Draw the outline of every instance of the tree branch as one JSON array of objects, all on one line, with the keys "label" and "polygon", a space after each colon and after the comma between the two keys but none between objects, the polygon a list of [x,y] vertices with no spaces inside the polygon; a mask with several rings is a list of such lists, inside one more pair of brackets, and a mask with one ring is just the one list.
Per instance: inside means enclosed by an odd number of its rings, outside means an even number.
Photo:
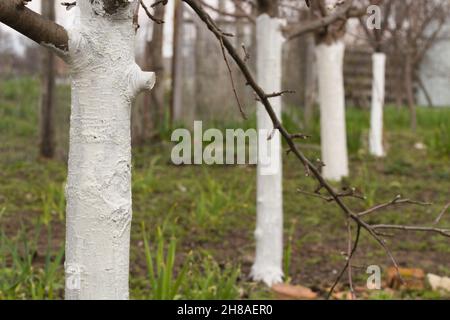
[{"label": "tree branch", "polygon": [[312,21],[308,23],[302,23],[296,26],[289,30],[285,30],[285,36],[287,40],[291,40],[295,38],[299,37],[307,33],[314,32],[319,29],[324,28],[330,25],[339,20],[347,18],[352,8],[353,0],[347,0],[343,5],[332,14],[323,17]]},{"label": "tree branch", "polygon": [[66,30],[61,26],[52,21],[44,18],[39,14],[27,8],[22,0],[0,0],[0,21],[22,34],[41,45],[52,46],[60,51],[67,52],[69,47],[68,44],[68,35]]}]

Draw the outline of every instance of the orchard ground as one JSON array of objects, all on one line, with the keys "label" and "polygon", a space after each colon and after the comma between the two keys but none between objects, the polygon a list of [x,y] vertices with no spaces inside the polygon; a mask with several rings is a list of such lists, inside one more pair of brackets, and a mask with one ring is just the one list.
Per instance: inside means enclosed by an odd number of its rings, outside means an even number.
[{"label": "orchard ground", "polygon": [[[170,161],[171,147],[169,130],[161,132],[159,141],[133,150],[133,214],[130,271],[131,299],[138,299],[241,299],[276,298],[274,294],[263,285],[251,282],[248,275],[253,261],[254,245],[256,168],[252,166],[174,166]],[[57,134],[58,158],[51,161],[39,159],[37,145],[39,94],[38,80],[26,78],[0,80],[0,299],[50,298],[59,299],[63,297],[64,277],[63,273],[66,160],[68,140],[69,88],[63,85],[58,88]],[[432,223],[449,198],[450,182],[450,108],[418,109],[419,128],[417,133],[410,132],[407,108],[386,107],[385,134],[388,156],[383,159],[372,158],[367,153],[369,111],[361,108],[347,108],[347,127],[352,176],[342,186],[355,187],[366,196],[366,200],[347,200],[356,210],[391,200],[399,194],[407,198],[434,203],[428,207],[409,206],[390,209],[370,216],[371,222],[427,225]],[[294,157],[284,155],[285,269],[287,282],[310,287],[324,297],[345,262],[346,232],[344,216],[335,204],[299,194],[297,190],[314,190],[316,183],[305,175],[304,170]],[[450,240],[436,235],[398,232],[387,241],[401,267],[416,268],[443,276],[450,276]],[[390,263],[383,250],[364,234],[354,267],[356,286],[365,288],[367,265],[380,265],[385,276]],[[427,289],[390,291],[383,286],[383,290],[359,292],[359,298],[381,299],[398,298],[449,298],[444,294]],[[313,135],[303,148],[312,159],[320,157],[318,117],[308,133]],[[291,132],[305,132],[297,125],[299,117],[292,106],[282,118]],[[219,128],[253,128],[256,121],[252,120],[219,125]],[[450,227],[450,215],[441,222],[443,227]],[[346,290],[345,281],[337,290]],[[149,272],[149,264],[153,264],[155,272]]]}]

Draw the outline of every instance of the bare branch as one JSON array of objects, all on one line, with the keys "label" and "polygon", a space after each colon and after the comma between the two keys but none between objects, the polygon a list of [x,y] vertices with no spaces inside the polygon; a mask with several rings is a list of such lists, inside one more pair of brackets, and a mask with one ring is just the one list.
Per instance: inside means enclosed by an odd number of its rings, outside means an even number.
[{"label": "bare branch", "polygon": [[299,37],[307,33],[314,32],[319,29],[323,28],[334,23],[339,20],[346,19],[349,17],[353,4],[353,0],[348,0],[332,14],[328,15],[324,15],[323,17],[313,20],[308,23],[303,23],[290,29],[285,29],[285,37],[289,40]]},{"label": "bare branch", "polygon": [[450,207],[450,202],[446,204],[446,205],[435,220],[434,223],[436,226],[439,223],[444,215]]},{"label": "bare branch", "polygon": [[202,5],[207,8],[223,16],[233,17],[239,19],[246,19],[253,23],[255,23],[255,19],[251,16],[247,14],[245,14],[243,10],[239,10],[240,13],[231,13],[224,10],[222,10],[211,5],[202,0],[199,0]]},{"label": "bare branch", "polygon": [[406,204],[418,205],[423,206],[428,206],[432,204],[428,203],[416,201],[415,201],[408,199],[401,199],[401,195],[397,195],[393,200],[387,203],[381,204],[371,208],[365,211],[358,213],[358,216],[361,217],[392,206]]},{"label": "bare branch", "polygon": [[157,18],[151,13],[143,1],[144,0],[139,0],[140,5],[142,6],[147,16],[153,21],[158,24],[163,24],[164,22],[164,20]]},{"label": "bare branch", "polygon": [[270,94],[266,95],[267,98],[273,98],[283,96],[285,94],[294,94],[295,92],[296,91],[288,90],[283,90],[285,91],[277,92]]},{"label": "bare branch", "polygon": [[225,50],[222,38],[220,43],[223,56],[225,62],[228,70],[231,83],[233,92],[240,112],[243,118],[247,120],[247,117],[244,110],[237,92],[233,75],[231,67],[228,60],[226,51]]},{"label": "bare branch", "polygon": [[373,224],[372,229],[376,231],[376,232],[381,229],[388,230],[401,230],[406,231],[425,232],[437,233],[439,234],[450,238],[450,230],[448,229],[444,229],[432,227],[407,226],[401,225],[400,225],[378,224],[380,225],[374,225]]},{"label": "bare branch", "polygon": [[345,264],[328,293],[327,298],[328,299],[330,299],[337,285],[341,280],[347,269],[350,265],[351,261],[353,257],[356,252],[358,245],[359,244],[361,227],[357,226],[356,238],[355,239],[352,250],[348,256]]},{"label": "bare branch", "polygon": [[69,47],[68,44],[68,35],[66,30],[61,26],[52,21],[44,18],[39,14],[27,8],[24,4],[22,0],[0,0],[0,21],[41,45],[52,46],[61,52],[67,52]]}]

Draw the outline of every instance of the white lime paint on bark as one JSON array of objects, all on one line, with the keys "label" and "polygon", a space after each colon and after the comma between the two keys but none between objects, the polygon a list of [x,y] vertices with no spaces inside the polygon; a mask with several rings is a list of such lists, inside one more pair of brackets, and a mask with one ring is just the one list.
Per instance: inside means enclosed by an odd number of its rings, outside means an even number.
[{"label": "white lime paint on bark", "polygon": [[[258,144],[257,195],[257,224],[255,232],[256,244],[256,255],[254,264],[252,268],[252,279],[265,282],[268,286],[282,281],[283,231],[282,179],[281,148],[281,137],[277,130],[271,140],[270,166],[262,164],[262,152],[268,148],[262,147],[268,144],[267,133],[263,136],[259,135]],[[257,78],[258,82],[266,92],[281,92],[282,60],[282,46],[284,41],[281,31],[282,24],[280,20],[264,14],[258,17],[256,25],[257,39]],[[258,130],[270,133],[273,129],[273,124],[262,105],[258,103],[257,114],[257,124]],[[275,112],[281,120],[281,97],[270,99]]]},{"label": "white lime paint on bark", "polygon": [[155,81],[154,73],[142,72],[135,62],[133,14],[137,2],[131,2],[111,15],[104,12],[101,1],[77,0],[78,19],[69,31],[69,53],[67,59],[70,67],[72,87],[72,104],[70,126],[70,144],[68,178],[66,190],[67,202],[66,267],[66,299],[127,299],[129,292],[128,286],[130,227],[132,214],[131,177],[130,111],[132,102],[139,91],[152,88]]},{"label": "white lime paint on bark", "polygon": [[383,147],[383,110],[385,99],[385,73],[386,55],[383,53],[374,53],[372,57],[373,68],[372,93],[371,116],[371,123],[369,139],[369,148],[371,154],[378,157],[382,157],[385,155]]},{"label": "white lime paint on bark", "polygon": [[321,120],[321,138],[322,160],[325,164],[322,172],[325,179],[337,181],[349,175],[348,162],[345,112],[345,100],[343,70],[343,65],[345,49],[345,45],[343,41],[336,41],[330,44],[322,43],[316,47],[319,87],[320,118]]}]

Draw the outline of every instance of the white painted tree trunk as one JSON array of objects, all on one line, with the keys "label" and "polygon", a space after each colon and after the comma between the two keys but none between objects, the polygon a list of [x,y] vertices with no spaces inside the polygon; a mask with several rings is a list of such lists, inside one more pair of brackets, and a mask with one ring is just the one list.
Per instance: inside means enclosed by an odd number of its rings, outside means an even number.
[{"label": "white painted tree trunk", "polygon": [[330,44],[322,43],[316,47],[319,87],[320,118],[321,120],[321,138],[322,160],[325,164],[322,172],[325,179],[334,181],[338,181],[349,175],[348,162],[345,109],[345,100],[343,70],[343,65],[345,49],[345,45],[343,41],[336,41]]},{"label": "white painted tree trunk", "polygon": [[[270,142],[271,147],[269,165],[262,162],[268,144],[267,137],[273,130],[273,124],[262,105],[258,103],[257,112],[257,126],[260,133],[258,141],[257,195],[257,222],[255,234],[256,242],[256,255],[254,264],[252,268],[252,279],[265,282],[269,286],[282,281],[283,274],[282,267],[283,245],[283,222],[281,142],[280,134],[277,130]],[[257,80],[264,90],[269,93],[281,91],[282,59],[282,47],[284,40],[281,33],[281,21],[264,14],[258,17],[256,25],[257,39]],[[277,115],[281,120],[281,97],[270,99]]]},{"label": "white painted tree trunk", "polygon": [[128,3],[113,14],[104,13],[102,1],[77,0],[79,15],[73,27],[69,32],[69,55],[67,59],[70,67],[72,86],[72,105],[70,125],[70,144],[68,178],[66,193],[67,198],[66,271],[66,299],[127,299],[129,294],[128,286],[130,226],[132,214],[131,185],[131,163],[130,112],[132,101],[139,91],[152,88],[155,78],[153,73],[142,72],[135,62],[133,14],[137,2]]},{"label": "white painted tree trunk", "polygon": [[383,53],[374,53],[372,57],[373,67],[372,97],[371,112],[371,121],[369,143],[370,154],[371,154],[377,157],[383,157],[385,154],[383,147],[383,110],[385,99],[385,75],[386,55]]}]

